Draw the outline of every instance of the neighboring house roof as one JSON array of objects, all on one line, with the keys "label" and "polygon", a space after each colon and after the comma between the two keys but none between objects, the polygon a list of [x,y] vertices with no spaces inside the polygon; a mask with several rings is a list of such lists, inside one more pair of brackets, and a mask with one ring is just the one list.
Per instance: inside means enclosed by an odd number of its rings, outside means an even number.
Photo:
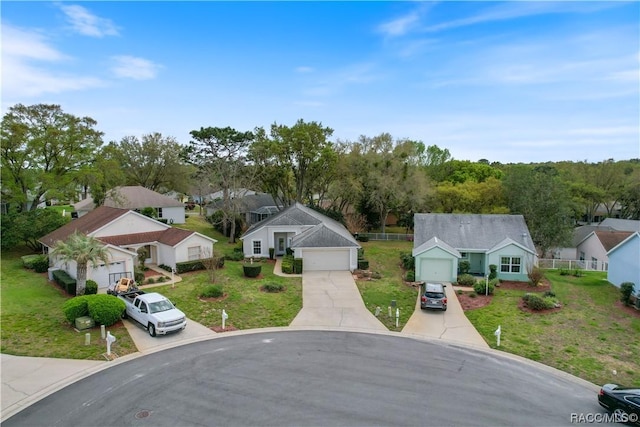
[{"label": "neighboring house roof", "polygon": [[[243,188],[231,190],[229,192],[230,197],[234,198],[238,198],[245,197],[250,195],[259,194],[255,191]],[[224,198],[224,192],[225,191],[221,190],[207,195],[206,197],[213,201]]]},{"label": "neighboring house roof", "polygon": [[[48,247],[54,247],[58,241],[64,241],[73,233],[77,231],[86,235],[90,235],[121,217],[130,213],[136,215],[140,215],[130,210],[113,208],[106,206],[100,206],[94,210],[70,222],[39,239],[39,241]],[[144,217],[159,224],[166,228],[160,231],[146,232],[108,236],[102,236],[97,238],[103,243],[118,246],[124,246],[143,243],[153,242],[157,242],[165,244],[169,246],[174,246],[195,234],[199,235],[215,242],[215,240],[192,231],[172,227],[154,220],[150,218]]]},{"label": "neighboring house roof", "polygon": [[575,228],[573,232],[572,244],[574,248],[576,247],[592,233],[595,231],[615,231],[615,229],[609,226],[599,225],[586,225],[580,226]]},{"label": "neighboring house roof", "polygon": [[[158,208],[163,207],[184,207],[184,203],[141,186],[124,186],[122,187],[117,187],[110,192],[105,199],[103,206],[125,209],[142,209],[148,207]],[[94,200],[90,197],[75,204],[74,207],[77,211],[89,211],[94,209]]]},{"label": "neighboring house roof", "polygon": [[616,230],[623,231],[640,231],[640,220],[632,220],[616,218],[606,218],[599,224],[605,226],[609,226]]},{"label": "neighboring house roof", "polygon": [[337,221],[301,204],[296,202],[289,207],[266,219],[255,224],[249,228],[241,238],[243,239],[256,231],[268,226],[313,226],[293,238],[291,247],[360,247],[356,240],[342,224]]},{"label": "neighboring house roof", "polygon": [[608,250],[607,255],[610,256],[612,252],[613,252],[623,247],[628,244],[628,243],[634,239],[640,239],[640,232],[631,232],[629,236],[610,249]]},{"label": "neighboring house roof", "polygon": [[593,234],[595,234],[601,243],[607,253],[616,246],[625,240],[634,233],[630,231],[594,231]]},{"label": "neighboring house roof", "polygon": [[[461,252],[474,251],[480,251],[487,252],[504,243],[507,238],[531,252],[535,254],[535,246],[530,236],[529,231],[522,215],[474,214],[414,214],[414,248],[416,253],[426,243],[435,237],[439,241],[443,241],[451,247]],[[442,242],[438,245],[442,248]]]},{"label": "neighboring house roof", "polygon": [[[260,193],[256,193],[245,196],[235,200],[235,202],[240,203],[240,212],[258,212],[264,208],[271,208],[279,211],[282,206],[277,203],[270,194]],[[207,207],[214,210],[218,210],[223,208],[224,200],[216,200],[207,205]]]}]

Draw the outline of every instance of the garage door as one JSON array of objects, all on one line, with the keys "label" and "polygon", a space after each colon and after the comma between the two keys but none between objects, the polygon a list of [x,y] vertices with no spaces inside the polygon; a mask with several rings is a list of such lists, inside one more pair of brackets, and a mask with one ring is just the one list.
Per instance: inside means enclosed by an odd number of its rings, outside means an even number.
[{"label": "garage door", "polygon": [[420,278],[422,281],[443,282],[447,282],[451,281],[452,260],[446,259],[423,259],[421,263],[421,274]]},{"label": "garage door", "polygon": [[303,271],[316,271],[339,270],[350,270],[349,254],[349,250],[331,249],[303,249]]},{"label": "garage door", "polygon": [[124,272],[125,268],[125,262],[114,262],[110,263],[108,268],[104,265],[98,267],[94,269],[89,268],[88,275],[90,279],[96,281],[100,290],[107,289],[110,284],[109,281],[110,273],[120,273]]}]

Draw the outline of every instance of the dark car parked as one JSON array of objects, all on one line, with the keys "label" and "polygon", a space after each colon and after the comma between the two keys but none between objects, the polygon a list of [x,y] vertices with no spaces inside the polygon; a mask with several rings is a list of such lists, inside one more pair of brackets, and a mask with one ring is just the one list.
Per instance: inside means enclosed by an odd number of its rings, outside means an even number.
[{"label": "dark car parked", "polygon": [[445,285],[438,283],[426,283],[423,285],[423,291],[420,304],[422,309],[432,308],[439,309],[446,311],[447,307],[447,299],[445,291]]},{"label": "dark car parked", "polygon": [[598,401],[600,405],[613,413],[616,417],[617,422],[627,423],[640,425],[640,388],[634,388],[622,387],[616,384],[604,384],[598,394]]}]

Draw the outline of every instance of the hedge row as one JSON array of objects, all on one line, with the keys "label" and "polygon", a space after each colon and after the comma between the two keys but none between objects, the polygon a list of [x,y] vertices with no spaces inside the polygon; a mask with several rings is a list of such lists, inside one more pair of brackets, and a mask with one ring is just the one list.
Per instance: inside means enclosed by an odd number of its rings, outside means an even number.
[{"label": "hedge row", "polygon": [[76,280],[70,276],[63,270],[55,270],[51,273],[56,283],[66,291],[70,295],[76,295]]},{"label": "hedge row", "polygon": [[40,273],[47,272],[49,267],[49,260],[47,255],[28,255],[21,257],[24,267],[30,269],[35,270],[35,272]]},{"label": "hedge row", "polygon": [[[188,272],[197,271],[206,269],[205,265],[203,261],[208,261],[212,258],[206,258],[208,259],[203,259],[176,263],[176,270],[177,274]],[[215,258],[217,268],[224,268],[225,257],[223,256],[221,257]],[[171,271],[170,267],[167,271]]]},{"label": "hedge row", "polygon": [[72,298],[64,303],[62,309],[66,319],[73,324],[78,317],[87,316],[91,317],[96,323],[101,325],[110,326],[120,320],[121,316],[125,309],[125,303],[119,298],[110,295],[102,294],[97,295],[85,295]]}]

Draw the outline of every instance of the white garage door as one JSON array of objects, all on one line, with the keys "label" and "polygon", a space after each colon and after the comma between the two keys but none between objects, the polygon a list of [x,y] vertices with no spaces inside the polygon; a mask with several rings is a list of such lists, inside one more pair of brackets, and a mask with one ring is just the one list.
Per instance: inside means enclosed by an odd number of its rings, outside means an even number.
[{"label": "white garage door", "polygon": [[90,274],[88,271],[88,278],[95,281],[98,285],[98,289],[107,289],[110,284],[109,281],[110,273],[123,273],[125,269],[125,262],[114,262],[110,263],[108,268],[104,265],[98,267],[94,269],[89,268]]},{"label": "white garage door", "polygon": [[339,270],[350,270],[349,253],[348,249],[343,250],[337,249],[303,249],[303,271],[316,271]]},{"label": "white garage door", "polygon": [[420,278],[422,281],[443,282],[448,282],[451,280],[452,260],[446,259],[423,259],[421,263],[421,274]]}]

